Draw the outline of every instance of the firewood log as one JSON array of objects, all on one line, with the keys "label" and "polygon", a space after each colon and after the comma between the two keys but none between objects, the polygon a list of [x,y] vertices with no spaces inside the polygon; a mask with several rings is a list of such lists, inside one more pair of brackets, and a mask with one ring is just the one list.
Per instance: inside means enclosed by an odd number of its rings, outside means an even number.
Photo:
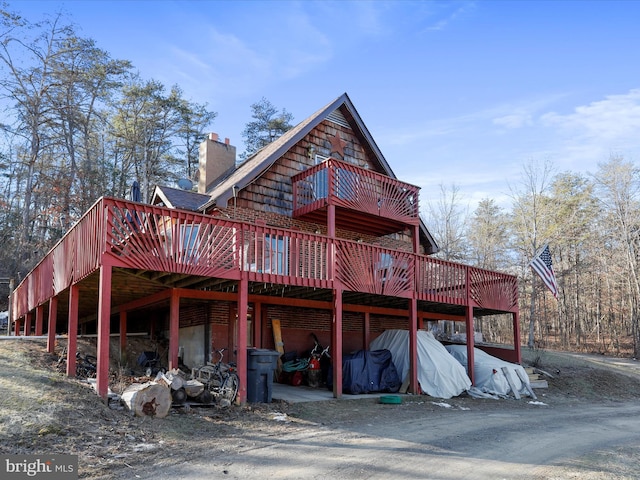
[{"label": "firewood log", "polygon": [[171,394],[172,398],[174,404],[179,405],[183,404],[187,399],[187,395],[185,390],[186,389],[182,388],[177,390],[172,390]]},{"label": "firewood log", "polygon": [[148,382],[144,384],[133,384],[126,388],[122,394],[121,397],[126,406],[137,416],[154,416],[160,418],[167,417],[172,401],[170,388],[158,383],[152,382]]},{"label": "firewood log", "polygon": [[185,382],[183,386],[186,392],[189,397],[194,398],[201,394],[205,388],[204,384],[197,380],[192,379]]},{"label": "firewood log", "polygon": [[170,371],[165,373],[159,372],[155,380],[158,383],[164,383],[173,390],[178,390],[183,387],[185,381],[183,378],[172,371]]}]

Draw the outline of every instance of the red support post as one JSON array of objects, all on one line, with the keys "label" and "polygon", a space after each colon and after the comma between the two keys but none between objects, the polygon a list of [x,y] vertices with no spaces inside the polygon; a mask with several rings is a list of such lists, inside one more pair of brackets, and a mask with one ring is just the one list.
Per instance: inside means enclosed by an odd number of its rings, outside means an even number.
[{"label": "red support post", "polygon": [[67,361],[66,372],[67,376],[76,377],[76,363],[77,341],[78,319],[79,297],[79,284],[72,284],[69,293],[69,310],[68,331],[67,354]]},{"label": "red support post", "polygon": [[470,281],[471,283],[470,267],[465,267],[466,291],[466,320],[465,318],[466,330],[467,356],[468,363],[467,367],[468,371],[468,375],[473,385],[475,385],[474,364],[474,333],[473,310],[473,306],[471,296]]},{"label": "red support post", "polygon": [[32,323],[33,314],[30,310],[25,316],[24,332],[24,336],[28,336],[30,335]]},{"label": "red support post", "polygon": [[[417,300],[414,295],[409,301],[409,340],[410,382],[409,384],[410,392],[414,394],[419,394],[418,373],[417,337]],[[401,379],[402,382],[405,379]]]},{"label": "red support post", "polygon": [[327,234],[331,239],[328,245],[328,258],[327,269],[328,279],[335,280],[336,249],[335,237],[336,233],[335,228],[335,206],[330,204],[327,208]]},{"label": "red support post", "polygon": [[168,368],[170,370],[178,367],[179,343],[179,315],[180,297],[177,289],[173,289],[171,292],[170,303],[170,316],[169,351]]},{"label": "red support post", "polygon": [[335,224],[335,220],[336,214],[335,209],[335,205],[328,205],[327,210],[327,236],[333,239],[336,235]]},{"label": "red support post", "polygon": [[514,341],[514,345],[516,360],[517,363],[522,363],[521,348],[520,332],[519,319],[519,312],[512,312],[513,319]]},{"label": "red support post", "polygon": [[14,335],[19,337],[21,328],[21,323],[20,319],[16,319],[15,323],[14,324]]},{"label": "red support post", "polygon": [[109,354],[110,324],[112,285],[112,265],[102,263],[99,274],[98,324],[97,359],[97,376],[96,385],[98,395],[107,401],[109,373]]},{"label": "red support post", "polygon": [[342,300],[342,288],[338,285],[333,292],[333,309],[332,340],[331,353],[333,364],[333,394],[335,398],[341,398],[343,392],[342,387],[343,376],[342,365],[342,309],[343,305]]},{"label": "red support post", "polygon": [[242,272],[240,281],[238,287],[238,302],[237,309],[238,315],[237,341],[237,365],[239,380],[238,401],[242,404],[246,403],[247,399],[248,366],[247,349],[247,326],[248,304],[248,279],[247,272]]},{"label": "red support post", "polygon": [[58,296],[53,296],[49,302],[48,326],[47,337],[47,351],[50,353],[54,353],[55,349],[56,339],[57,310],[58,302]]},{"label": "red support post", "polygon": [[466,308],[466,335],[468,367],[468,375],[473,385],[475,385],[474,372],[474,337],[473,306],[469,305]]},{"label": "red support post", "polygon": [[44,307],[45,306],[41,305],[37,307],[36,308],[35,331],[35,335],[38,336],[42,336],[43,334],[44,312]]}]

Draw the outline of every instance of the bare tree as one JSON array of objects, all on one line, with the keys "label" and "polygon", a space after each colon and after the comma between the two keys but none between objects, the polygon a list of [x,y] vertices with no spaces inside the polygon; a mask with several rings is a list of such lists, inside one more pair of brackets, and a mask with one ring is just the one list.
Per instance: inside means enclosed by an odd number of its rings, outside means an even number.
[{"label": "bare tree", "polygon": [[506,269],[508,263],[508,257],[509,235],[507,217],[505,213],[496,203],[493,199],[483,199],[479,203],[471,218],[468,229],[469,259],[473,264],[481,268],[496,270]]},{"label": "bare tree", "polygon": [[537,318],[536,311],[537,285],[538,283],[527,267],[528,263],[545,243],[553,240],[556,233],[557,226],[553,220],[552,208],[548,192],[552,171],[552,167],[549,162],[541,163],[531,161],[523,167],[520,187],[512,190],[512,198],[513,202],[511,224],[515,251],[519,253],[521,259],[522,277],[531,279],[530,311],[528,339],[527,344],[531,349],[534,345],[535,326]]},{"label": "bare tree", "polygon": [[619,251],[625,260],[623,273],[628,289],[628,302],[631,312],[631,326],[633,338],[634,356],[639,354],[640,337],[639,318],[640,292],[640,280],[638,276],[640,272],[640,169],[630,162],[626,161],[620,156],[612,156],[608,162],[600,164],[594,179],[598,193],[597,197],[602,205],[608,233],[608,244],[613,252]]},{"label": "bare tree", "polygon": [[461,204],[462,198],[459,187],[454,184],[448,188],[441,184],[439,200],[434,204],[428,203],[427,207],[428,211],[427,220],[430,232],[433,234],[440,249],[436,256],[449,261],[465,261],[467,257],[466,228],[468,219],[468,208]]},{"label": "bare tree", "polygon": [[[50,126],[53,121],[54,112],[48,98],[48,92],[55,82],[52,72],[54,60],[65,52],[64,39],[74,34],[71,26],[62,24],[60,15],[52,20],[33,25],[17,16],[2,12],[3,25],[10,32],[4,34],[0,43],[0,65],[4,74],[0,77],[0,86],[1,98],[9,103],[13,115],[4,128],[24,140],[24,148],[17,150],[16,154],[24,168],[24,175],[20,193],[22,200],[22,219],[19,236],[19,247],[22,251],[24,263],[27,269],[40,252],[34,245],[32,236],[35,217],[34,213],[39,208],[34,203],[34,192],[37,188],[39,178],[49,166],[45,154],[51,146]],[[32,31],[36,33],[35,37],[30,37]]]}]

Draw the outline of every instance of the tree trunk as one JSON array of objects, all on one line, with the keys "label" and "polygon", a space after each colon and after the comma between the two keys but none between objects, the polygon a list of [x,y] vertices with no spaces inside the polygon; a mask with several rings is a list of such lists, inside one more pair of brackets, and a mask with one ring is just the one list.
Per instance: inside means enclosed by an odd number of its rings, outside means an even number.
[{"label": "tree trunk", "polygon": [[137,416],[153,416],[162,418],[167,416],[172,403],[170,388],[160,384],[152,382],[142,384],[132,384],[122,393],[121,397],[126,406]]}]

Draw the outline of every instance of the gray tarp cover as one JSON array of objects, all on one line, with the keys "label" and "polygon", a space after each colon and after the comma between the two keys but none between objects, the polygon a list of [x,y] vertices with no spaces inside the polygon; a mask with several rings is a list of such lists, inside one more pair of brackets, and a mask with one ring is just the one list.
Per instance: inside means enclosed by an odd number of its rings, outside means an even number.
[{"label": "gray tarp cover", "polygon": [[[520,365],[504,361],[496,357],[492,356],[480,349],[474,347],[474,367],[475,385],[479,390],[483,392],[501,396],[506,396],[512,391],[501,367],[507,367],[511,374],[510,375],[515,387],[520,393],[524,395],[528,394],[528,390],[519,377],[516,371],[519,370],[524,379],[528,382],[528,376],[525,369]],[[467,366],[467,345],[447,345],[446,350],[462,365]]]},{"label": "gray tarp cover", "polygon": [[[418,380],[424,393],[437,398],[451,398],[459,395],[470,388],[471,382],[466,373],[465,368],[450,355],[441,343],[436,340],[430,332],[419,330],[417,334],[418,372]],[[387,330],[370,343],[370,350],[386,349],[390,351],[401,381],[407,377],[410,365],[409,360],[409,336],[407,330]]]}]

